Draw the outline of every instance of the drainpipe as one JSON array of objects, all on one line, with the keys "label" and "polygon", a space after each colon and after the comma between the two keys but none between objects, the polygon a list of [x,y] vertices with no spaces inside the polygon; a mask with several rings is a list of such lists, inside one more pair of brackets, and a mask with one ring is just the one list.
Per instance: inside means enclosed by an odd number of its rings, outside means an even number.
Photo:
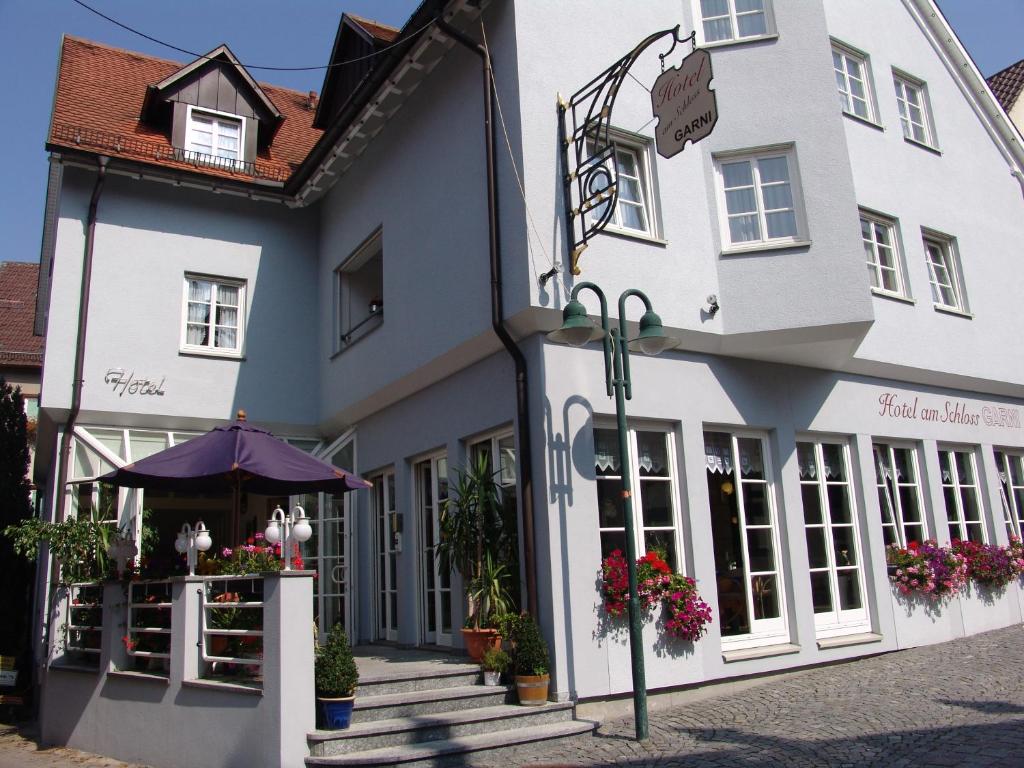
[{"label": "drainpipe", "polygon": [[513,360],[515,368],[518,438],[522,459],[519,464],[522,493],[522,518],[527,601],[527,610],[533,617],[537,618],[537,579],[534,534],[534,516],[530,424],[528,402],[528,380],[526,359],[505,326],[502,291],[502,277],[498,205],[497,175],[495,161],[495,127],[493,119],[494,92],[491,60],[486,49],[462,32],[452,27],[442,19],[437,19],[437,26],[445,34],[481,58],[484,87],[484,116],[489,237],[491,304],[492,328]]},{"label": "drainpipe", "polygon": [[[61,439],[58,459],[59,463],[58,476],[54,487],[55,499],[54,522],[62,522],[65,515],[68,469],[71,458],[71,441],[76,420],[80,411],[83,380],[84,357],[91,279],[97,210],[104,183],[108,157],[99,156],[97,174],[89,205],[82,268],[75,361],[72,385],[72,402]],[[43,610],[49,611],[48,604],[51,586],[56,577],[56,563],[51,560],[44,587]]]}]

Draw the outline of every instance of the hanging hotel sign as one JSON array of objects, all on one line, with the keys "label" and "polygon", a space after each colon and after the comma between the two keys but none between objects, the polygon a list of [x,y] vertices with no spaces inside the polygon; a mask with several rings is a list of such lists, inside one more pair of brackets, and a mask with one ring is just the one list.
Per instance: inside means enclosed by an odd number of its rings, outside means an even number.
[{"label": "hanging hotel sign", "polygon": [[665,158],[670,158],[682,151],[687,142],[696,143],[710,134],[714,128],[718,118],[716,95],[709,85],[713,75],[710,54],[705,49],[697,49],[684,59],[680,66],[663,72],[656,81],[651,91],[653,114],[659,121],[655,131],[657,152]]},{"label": "hanging hotel sign", "polygon": [[[566,240],[572,274],[580,274],[578,262],[590,239],[604,229],[615,213],[618,201],[618,159],[610,129],[614,104],[620,88],[628,76],[643,81],[630,73],[630,68],[645,51],[656,44],[670,43],[667,51],[658,54],[662,72],[652,92],[655,118],[659,118],[657,144],[658,152],[667,158],[679,153],[687,141],[696,142],[708,135],[717,120],[715,93],[707,86],[711,79],[710,55],[706,51],[696,50],[695,33],[680,38],[678,26],[650,35],[566,100],[559,95],[558,110],[561,139],[563,203],[565,211]],[[665,61],[682,42],[690,42],[693,51],[678,67],[665,72]]]},{"label": "hanging hotel sign", "polygon": [[122,398],[125,394],[143,396],[164,396],[165,393],[163,387],[166,377],[164,376],[159,380],[147,378],[137,378],[134,371],[128,373],[124,368],[109,368],[105,374],[104,383],[110,385],[115,393]]}]

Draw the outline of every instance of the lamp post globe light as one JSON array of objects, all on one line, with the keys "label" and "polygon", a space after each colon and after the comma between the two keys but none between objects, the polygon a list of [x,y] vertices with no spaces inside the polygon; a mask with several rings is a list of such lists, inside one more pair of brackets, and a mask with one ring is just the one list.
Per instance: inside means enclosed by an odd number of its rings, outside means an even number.
[{"label": "lamp post globe light", "polygon": [[208,551],[212,545],[212,539],[202,520],[198,520],[194,527],[187,523],[183,525],[175,540],[175,548],[178,553],[187,555],[188,572],[190,576],[194,576],[198,553]]},{"label": "lamp post globe light", "polygon": [[293,541],[301,543],[310,539],[312,535],[312,529],[304,510],[301,506],[297,505],[289,512],[285,513],[279,505],[274,509],[264,533],[265,539],[268,543],[273,544],[281,543],[282,551],[284,558],[284,570],[291,570],[291,549],[290,545]]},{"label": "lamp post globe light", "polygon": [[[620,295],[618,303],[618,328],[610,326],[605,295],[597,285],[589,282],[582,282],[574,287],[563,311],[563,325],[546,335],[550,341],[581,347],[600,338],[603,344],[606,388],[609,397],[615,396],[619,450],[623,469],[621,480],[629,592],[628,603],[629,631],[636,739],[641,740],[648,738],[647,700],[636,565],[637,556],[635,540],[630,473],[624,469],[629,466],[628,435],[625,413],[625,400],[632,398],[629,356],[630,349],[649,355],[656,355],[679,344],[679,340],[666,335],[660,317],[654,312],[647,296],[639,289],[628,289]],[[635,296],[644,303],[645,311],[639,322],[638,337],[627,341],[625,310],[626,299]],[[585,289],[594,293],[600,301],[601,326],[597,327],[589,318],[577,295]]]}]

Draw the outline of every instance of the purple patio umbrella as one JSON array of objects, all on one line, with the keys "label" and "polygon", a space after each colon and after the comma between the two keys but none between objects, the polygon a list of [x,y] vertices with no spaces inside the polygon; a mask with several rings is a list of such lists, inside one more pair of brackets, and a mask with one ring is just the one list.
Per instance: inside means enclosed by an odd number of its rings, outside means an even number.
[{"label": "purple patio umbrella", "polygon": [[244,412],[240,412],[237,421],[108,473],[96,479],[116,486],[162,490],[197,492],[232,492],[234,496],[234,526],[237,527],[240,493],[247,492],[269,495],[292,495],[319,491],[338,494],[351,490],[371,487],[370,483],[357,476],[319,460],[246,422]]}]

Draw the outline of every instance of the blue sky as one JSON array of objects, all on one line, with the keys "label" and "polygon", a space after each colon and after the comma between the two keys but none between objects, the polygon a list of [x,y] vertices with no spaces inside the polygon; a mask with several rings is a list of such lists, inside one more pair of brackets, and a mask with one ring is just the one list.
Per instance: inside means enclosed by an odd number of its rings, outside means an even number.
[{"label": "blue sky", "polygon": [[[0,207],[0,261],[38,261],[46,176],[45,138],[49,120],[61,34],[66,33],[112,45],[185,62],[188,57],[120,29],[69,0],[0,0],[0,68],[7,73],[1,91],[7,118],[0,122],[0,145],[3,149],[5,180]],[[419,0],[150,0],[83,0],[104,13],[151,36],[201,54],[225,41],[243,63],[276,66],[321,66],[327,62],[341,9],[400,27]],[[1024,57],[1024,0],[939,0],[939,5],[986,77]],[[252,71],[256,79],[302,90],[321,90],[323,70],[299,72]]]}]

